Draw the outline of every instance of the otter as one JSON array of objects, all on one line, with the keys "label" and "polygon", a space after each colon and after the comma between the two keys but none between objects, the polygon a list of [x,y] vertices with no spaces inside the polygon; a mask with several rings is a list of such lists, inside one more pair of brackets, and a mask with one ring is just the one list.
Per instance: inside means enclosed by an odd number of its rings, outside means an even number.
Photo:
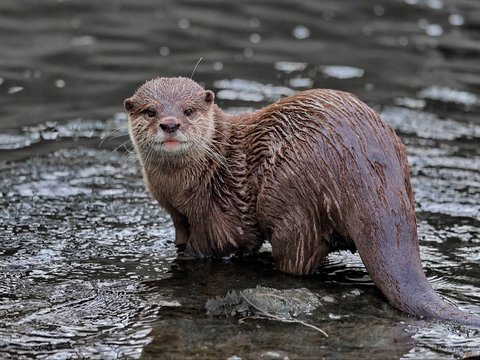
[{"label": "otter", "polygon": [[215,94],[188,78],[168,78],[160,77],[144,83],[124,104],[129,116],[129,132],[143,170],[144,181],[149,192],[171,216],[175,229],[175,242],[188,255],[222,257],[237,253],[255,252],[266,241],[270,242],[276,266],[280,271],[297,275],[311,274],[331,251],[346,249],[358,252],[371,278],[392,305],[408,314],[480,327],[480,317],[462,311],[444,301],[432,288],[422,270],[414,209],[414,197],[410,181],[405,147],[388,124],[372,109],[352,94],[336,90],[316,89],[296,93],[254,112],[240,115],[227,115],[214,102]]}]

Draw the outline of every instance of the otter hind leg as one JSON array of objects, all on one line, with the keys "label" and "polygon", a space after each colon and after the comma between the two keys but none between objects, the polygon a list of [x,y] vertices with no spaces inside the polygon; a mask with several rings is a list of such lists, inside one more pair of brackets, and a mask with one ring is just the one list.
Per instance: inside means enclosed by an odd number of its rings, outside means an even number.
[{"label": "otter hind leg", "polygon": [[287,216],[272,227],[270,242],[272,246],[272,251],[278,270],[295,275],[306,275],[312,273],[326,256],[330,249],[327,240],[331,235],[331,230],[327,229],[319,228],[318,224],[312,224],[312,221],[305,220],[301,223],[293,221],[296,217],[289,217]]}]

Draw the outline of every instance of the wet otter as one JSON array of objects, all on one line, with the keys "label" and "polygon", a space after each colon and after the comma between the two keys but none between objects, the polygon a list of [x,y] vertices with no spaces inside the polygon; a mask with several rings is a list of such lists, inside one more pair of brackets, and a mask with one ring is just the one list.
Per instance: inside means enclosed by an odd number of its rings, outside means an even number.
[{"label": "wet otter", "polygon": [[340,249],[358,250],[371,277],[392,305],[410,314],[480,326],[480,317],[462,312],[443,301],[430,286],[421,267],[412,192],[405,148],[393,131],[371,108],[349,93],[331,90],[309,90],[290,96],[253,113],[234,116],[226,115],[214,102],[214,94],[187,78],[157,78],[144,84],[124,104],[129,114],[130,134],[142,165],[145,182],[150,193],[171,216],[175,227],[177,244],[184,246],[187,253],[199,256],[225,256],[238,251],[253,252],[265,241],[270,241],[277,268],[284,272],[301,275],[312,273],[328,253]]}]

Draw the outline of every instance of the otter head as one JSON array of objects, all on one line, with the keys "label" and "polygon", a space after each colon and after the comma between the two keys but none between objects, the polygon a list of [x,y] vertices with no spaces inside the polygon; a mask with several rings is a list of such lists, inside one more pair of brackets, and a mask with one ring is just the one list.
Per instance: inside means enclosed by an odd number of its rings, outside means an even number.
[{"label": "otter head", "polygon": [[129,125],[130,135],[137,151],[144,162],[152,157],[168,161],[174,158],[176,162],[179,156],[188,157],[188,154],[199,154],[198,150],[206,147],[213,135],[214,129],[214,93],[203,88],[191,79],[178,77],[179,78],[158,78],[147,82],[138,88],[134,95],[124,101],[124,105],[129,115]]}]

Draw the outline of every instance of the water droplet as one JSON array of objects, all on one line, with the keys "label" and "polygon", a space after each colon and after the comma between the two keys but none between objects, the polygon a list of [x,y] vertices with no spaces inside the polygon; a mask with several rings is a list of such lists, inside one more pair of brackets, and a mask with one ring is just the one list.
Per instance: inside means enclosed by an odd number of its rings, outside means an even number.
[{"label": "water droplet", "polygon": [[381,5],[375,5],[373,10],[374,10],[375,15],[379,16],[383,16],[385,12],[385,8]]},{"label": "water droplet", "polygon": [[7,94],[14,94],[19,92],[23,90],[25,88],[21,86],[16,86],[14,87],[10,87],[7,92],[9,93]]},{"label": "water droplet", "polygon": [[253,53],[253,49],[249,48],[245,48],[243,53],[245,57],[252,57],[254,52]]},{"label": "water droplet", "polygon": [[0,85],[2,85],[4,81],[4,79],[0,77]]},{"label": "water droplet", "polygon": [[336,320],[338,320],[342,318],[342,316],[340,315],[330,313],[328,316],[329,316],[329,319]]},{"label": "water droplet", "polygon": [[28,79],[29,77],[30,79],[32,75],[32,71],[30,70],[25,70],[23,74],[24,77]]},{"label": "water droplet", "polygon": [[426,31],[427,35],[432,36],[441,36],[443,33],[443,29],[440,25],[436,24],[431,24],[427,26]]},{"label": "water droplet", "polygon": [[458,14],[451,14],[448,19],[451,25],[456,26],[460,26],[464,25],[465,21],[463,17],[464,16],[462,16]]},{"label": "water droplet", "polygon": [[219,71],[223,69],[223,67],[224,67],[222,62],[218,61],[216,61],[215,63],[214,61],[213,67],[215,71]]},{"label": "water droplet", "polygon": [[429,23],[427,19],[421,19],[417,21],[417,25],[422,29],[426,29],[428,27]]},{"label": "water droplet", "polygon": [[190,21],[189,20],[185,18],[181,18],[180,20],[179,18],[178,25],[181,29],[185,29],[189,28],[190,24]]},{"label": "water droplet", "polygon": [[443,0],[427,0],[427,6],[433,9],[440,9],[444,7]]},{"label": "water droplet", "polygon": [[400,36],[398,40],[400,45],[403,46],[407,46],[409,42],[408,38],[405,36]]},{"label": "water droplet", "polygon": [[40,78],[42,74],[40,70],[35,70],[33,74],[33,77],[36,79]]},{"label": "water droplet", "polygon": [[58,88],[64,88],[66,84],[66,82],[62,79],[57,79],[55,82],[55,86]]},{"label": "water droplet", "polygon": [[95,37],[87,35],[85,36],[81,36],[72,38],[70,41],[71,46],[89,46],[93,45],[96,41]]},{"label": "water droplet", "polygon": [[405,0],[405,4],[406,3],[410,5],[414,5],[418,4],[418,0]]},{"label": "water droplet", "polygon": [[168,47],[164,46],[162,46],[159,51],[160,55],[163,56],[168,56],[170,53],[170,49]]},{"label": "water droplet", "polygon": [[256,44],[260,43],[261,39],[261,35],[257,33],[254,33],[250,35],[250,41],[255,44]]},{"label": "water droplet", "polygon": [[373,91],[375,87],[374,84],[370,83],[366,83],[368,84],[365,84],[365,90],[369,92]]},{"label": "water droplet", "polygon": [[260,25],[260,21],[259,19],[255,17],[256,18],[251,18],[249,21],[250,26],[254,28],[258,28]]},{"label": "water droplet", "polygon": [[298,39],[305,39],[309,37],[310,35],[310,30],[306,27],[302,25],[297,25],[293,30],[293,36]]}]

